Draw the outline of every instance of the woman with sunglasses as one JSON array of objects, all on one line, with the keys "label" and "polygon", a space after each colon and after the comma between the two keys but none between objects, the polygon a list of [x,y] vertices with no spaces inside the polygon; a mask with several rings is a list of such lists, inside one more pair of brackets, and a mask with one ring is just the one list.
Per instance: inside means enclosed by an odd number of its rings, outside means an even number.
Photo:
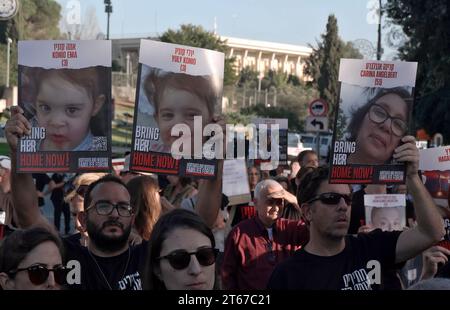
[{"label": "woman with sunglasses", "polygon": [[38,290],[61,289],[66,282],[67,271],[62,262],[63,251],[61,239],[44,228],[33,228],[26,230],[17,230],[4,239],[0,247],[0,285],[3,290]]},{"label": "woman with sunglasses", "polygon": [[388,89],[382,89],[374,97],[361,107],[353,111],[350,122],[347,129],[349,136],[348,140],[355,142],[356,151],[349,155],[347,163],[352,164],[383,164],[387,163],[391,160],[394,150],[400,143],[401,138],[407,133],[408,127],[409,112],[412,104],[412,98],[410,93],[402,87]]},{"label": "woman with sunglasses", "polygon": [[215,288],[215,264],[218,251],[215,248],[215,242],[213,234],[211,230],[202,220],[198,215],[190,211],[182,209],[176,209],[164,215],[160,218],[153,229],[150,240],[148,258],[146,265],[146,271],[144,277],[144,289],[165,290],[210,290]]}]

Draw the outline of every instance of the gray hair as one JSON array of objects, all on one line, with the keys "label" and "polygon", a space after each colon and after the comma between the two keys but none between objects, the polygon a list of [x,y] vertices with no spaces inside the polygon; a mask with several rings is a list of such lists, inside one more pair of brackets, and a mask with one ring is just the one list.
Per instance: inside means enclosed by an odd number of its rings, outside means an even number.
[{"label": "gray hair", "polygon": [[279,186],[282,187],[277,181],[270,179],[265,179],[267,180],[260,181],[256,186],[254,192],[254,197],[258,200],[262,199],[261,198],[260,195],[269,187]]},{"label": "gray hair", "polygon": [[450,290],[450,279],[445,278],[441,278],[437,277],[439,278],[434,278],[426,280],[421,281],[409,287],[408,290]]}]

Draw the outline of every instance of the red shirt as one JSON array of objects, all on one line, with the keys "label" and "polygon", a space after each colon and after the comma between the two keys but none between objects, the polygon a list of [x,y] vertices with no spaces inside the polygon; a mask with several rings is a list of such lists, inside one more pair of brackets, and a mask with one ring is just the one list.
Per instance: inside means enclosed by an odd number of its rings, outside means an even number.
[{"label": "red shirt", "polygon": [[272,227],[273,231],[273,240],[269,239],[268,231],[258,217],[255,217],[241,222],[233,228],[227,238],[225,246],[223,263],[221,272],[223,289],[266,289],[267,284],[273,270],[276,265],[291,255],[302,246],[306,244],[309,238],[308,230],[304,222],[289,220],[282,218],[277,219]]}]

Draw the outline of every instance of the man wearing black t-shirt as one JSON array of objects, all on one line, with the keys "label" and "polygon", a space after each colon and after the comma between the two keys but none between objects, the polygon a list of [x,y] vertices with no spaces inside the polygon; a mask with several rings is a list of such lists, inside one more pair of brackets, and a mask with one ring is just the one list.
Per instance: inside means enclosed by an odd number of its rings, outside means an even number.
[{"label": "man wearing black t-shirt", "polygon": [[302,210],[310,231],[310,240],[307,245],[285,261],[278,265],[271,276],[268,287],[272,289],[318,289],[341,290],[368,290],[382,287],[381,278],[381,271],[390,269],[416,255],[441,239],[444,234],[444,230],[441,218],[432,199],[423,185],[418,175],[418,167],[419,157],[414,138],[410,136],[402,137],[403,144],[396,148],[394,158],[401,162],[406,162],[406,179],[408,187],[412,193],[416,208],[417,226],[411,229],[401,232],[383,232],[376,230],[370,233],[356,236],[347,235],[351,206],[351,194],[349,185],[328,183],[329,172],[327,168],[319,168],[306,176],[300,186],[297,199],[303,202]]}]

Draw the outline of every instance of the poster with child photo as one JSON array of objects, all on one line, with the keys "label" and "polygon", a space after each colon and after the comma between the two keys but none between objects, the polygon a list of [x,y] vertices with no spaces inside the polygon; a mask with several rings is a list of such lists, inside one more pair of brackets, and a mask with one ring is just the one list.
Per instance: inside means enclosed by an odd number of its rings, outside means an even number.
[{"label": "poster with child photo", "polygon": [[401,139],[408,134],[413,104],[413,98],[417,67],[417,62],[379,61],[352,59],[341,59],[339,73],[340,90],[338,103],[335,108],[334,131],[332,145],[332,154],[330,160],[330,183],[359,184],[377,183],[381,184],[405,182],[405,165],[393,159],[394,150],[402,143]]},{"label": "poster with child photo", "polygon": [[217,122],[220,117],[224,69],[224,54],[219,52],[205,49],[141,39],[139,62],[139,69],[135,104],[130,170],[201,178],[215,178],[217,163],[215,153],[218,141],[223,147],[223,140],[219,138],[218,131],[222,132],[222,128]]},{"label": "poster with child photo", "polygon": [[366,225],[370,226],[374,229],[380,229],[383,231],[401,231],[406,225],[406,198],[404,194],[371,194],[373,195],[366,194],[364,197],[365,213]]},{"label": "poster with child photo", "polygon": [[17,172],[78,172],[109,171],[111,167],[111,41],[95,41],[19,41],[18,47],[19,81],[19,104],[31,126],[31,133],[20,139],[17,155]]}]

